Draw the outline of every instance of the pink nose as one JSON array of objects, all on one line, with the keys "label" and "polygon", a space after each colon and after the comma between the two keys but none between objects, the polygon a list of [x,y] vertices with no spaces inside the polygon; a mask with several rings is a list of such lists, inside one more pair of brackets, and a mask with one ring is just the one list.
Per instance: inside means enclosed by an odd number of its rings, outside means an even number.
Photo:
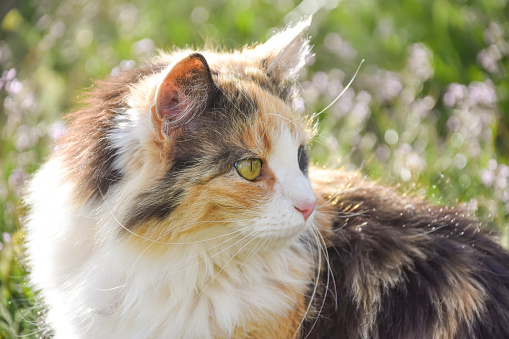
[{"label": "pink nose", "polygon": [[296,210],[298,210],[303,216],[306,222],[315,209],[316,205],[316,200],[311,200],[313,201],[304,201],[299,203],[294,206]]}]

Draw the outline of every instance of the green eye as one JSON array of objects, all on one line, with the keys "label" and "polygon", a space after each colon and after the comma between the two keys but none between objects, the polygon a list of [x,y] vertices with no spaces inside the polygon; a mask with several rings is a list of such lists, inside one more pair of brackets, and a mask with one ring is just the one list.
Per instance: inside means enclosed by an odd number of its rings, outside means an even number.
[{"label": "green eye", "polygon": [[251,181],[257,178],[260,174],[262,165],[262,161],[261,160],[256,158],[251,158],[253,159],[248,159],[237,161],[235,164],[238,173],[244,178]]}]

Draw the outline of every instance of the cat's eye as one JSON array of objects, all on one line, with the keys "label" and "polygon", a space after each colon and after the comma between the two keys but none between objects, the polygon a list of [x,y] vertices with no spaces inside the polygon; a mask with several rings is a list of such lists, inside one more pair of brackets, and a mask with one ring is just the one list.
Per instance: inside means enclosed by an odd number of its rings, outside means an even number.
[{"label": "cat's eye", "polygon": [[303,174],[307,175],[308,171],[308,167],[309,159],[304,145],[301,145],[298,151],[298,161],[299,167]]},{"label": "cat's eye", "polygon": [[262,160],[255,158],[246,159],[235,162],[235,167],[240,176],[246,179],[251,181],[256,179],[260,175],[262,166]]}]

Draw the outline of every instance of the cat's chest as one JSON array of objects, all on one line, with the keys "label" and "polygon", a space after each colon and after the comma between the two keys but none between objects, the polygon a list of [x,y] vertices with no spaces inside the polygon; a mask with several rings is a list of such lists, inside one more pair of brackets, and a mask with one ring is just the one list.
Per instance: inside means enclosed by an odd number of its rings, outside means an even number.
[{"label": "cat's chest", "polygon": [[312,272],[311,257],[302,257],[303,252],[288,248],[271,253],[250,255],[247,261],[245,256],[236,257],[224,250],[218,254],[183,256],[174,254],[164,258],[165,264],[139,259],[135,267],[131,266],[131,272],[124,272],[129,279],[117,285],[122,285],[121,292],[111,290],[109,306],[103,308],[106,312],[96,312],[97,323],[104,323],[104,328],[97,327],[97,334],[119,337],[127,334],[142,337],[148,333],[155,337],[211,338],[226,337],[279,337],[292,336],[297,330],[306,309],[304,297]]}]

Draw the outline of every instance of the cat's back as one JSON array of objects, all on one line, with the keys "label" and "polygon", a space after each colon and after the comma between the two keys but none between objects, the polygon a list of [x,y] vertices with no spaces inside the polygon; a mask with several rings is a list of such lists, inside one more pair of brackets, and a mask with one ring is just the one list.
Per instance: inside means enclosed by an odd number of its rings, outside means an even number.
[{"label": "cat's back", "polygon": [[323,290],[315,306],[321,310],[318,318],[307,322],[309,338],[503,338],[509,337],[509,253],[483,231],[481,224],[460,207],[432,206],[419,197],[401,194],[392,188],[377,185],[356,173],[315,169],[311,173],[316,193],[323,196],[326,215],[334,214],[330,228],[323,232],[330,243],[327,249],[327,269],[322,274]]}]

